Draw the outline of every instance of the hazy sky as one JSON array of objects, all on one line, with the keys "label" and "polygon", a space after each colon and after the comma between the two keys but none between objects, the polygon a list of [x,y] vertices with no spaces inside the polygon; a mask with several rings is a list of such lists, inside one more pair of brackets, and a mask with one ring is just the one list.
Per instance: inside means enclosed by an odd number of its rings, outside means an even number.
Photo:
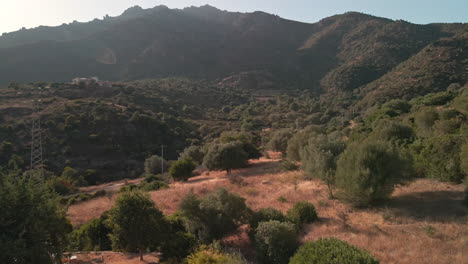
[{"label": "hazy sky", "polygon": [[163,4],[171,8],[179,8],[209,4],[224,10],[245,12],[259,10],[279,15],[286,18],[307,22],[315,22],[328,16],[349,11],[358,11],[394,19],[403,19],[414,23],[449,22],[468,22],[468,0],[161,0],[22,0],[0,0],[0,33],[14,31],[24,27],[29,28],[41,25],[57,25],[77,20],[81,22],[103,17],[104,15],[117,16],[130,6],[139,5],[145,8]]}]

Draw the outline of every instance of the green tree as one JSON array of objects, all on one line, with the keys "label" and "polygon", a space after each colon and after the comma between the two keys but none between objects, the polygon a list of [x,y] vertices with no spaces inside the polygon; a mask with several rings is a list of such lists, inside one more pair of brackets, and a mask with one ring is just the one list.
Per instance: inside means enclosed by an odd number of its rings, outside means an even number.
[{"label": "green tree", "polygon": [[287,149],[288,141],[292,136],[293,134],[291,129],[281,129],[274,132],[270,140],[267,145],[267,148],[273,151],[277,151],[286,154]]},{"label": "green tree", "polygon": [[57,196],[43,183],[39,177],[22,177],[16,174],[0,174],[0,257],[0,263],[29,263],[33,264],[56,263],[59,261],[66,246],[66,236],[71,230],[71,226],[66,218],[66,212],[60,207]]},{"label": "green tree", "polygon": [[156,207],[154,203],[147,194],[136,191],[128,191],[121,194],[117,199],[114,206],[109,212],[109,216],[108,223],[112,230],[112,234],[110,236],[114,250],[122,250],[128,252],[140,252],[140,260],[143,260],[143,251],[149,248],[155,248],[160,245],[165,235],[164,231],[165,222],[162,213]]},{"label": "green tree", "polygon": [[189,159],[196,163],[196,164],[200,165],[203,163],[203,159],[205,154],[200,146],[191,146],[187,148],[181,153],[179,158],[182,159]]},{"label": "green tree", "polygon": [[233,169],[246,167],[248,164],[248,154],[244,151],[242,142],[237,141],[233,142],[224,144],[215,144],[210,147],[207,154],[204,159],[203,165],[210,170],[225,170],[229,175]]},{"label": "green tree", "polygon": [[230,143],[241,142],[243,150],[248,154],[248,159],[257,159],[261,157],[261,154],[255,144],[256,138],[254,134],[243,132],[236,132],[231,131],[227,132],[223,132],[219,138],[220,143]]},{"label": "green tree", "polygon": [[373,259],[371,255],[365,251],[359,249],[347,243],[334,238],[324,238],[316,241],[307,243],[299,248],[295,255],[290,260],[289,264],[339,264],[379,264],[377,260]]},{"label": "green tree", "polygon": [[242,224],[247,222],[249,212],[245,204],[245,199],[235,194],[230,194],[224,189],[218,189],[218,190],[205,196],[200,199],[192,194],[188,194],[179,205],[179,210],[184,219],[187,230],[196,235],[203,242],[210,242],[234,231]]},{"label": "green tree", "polygon": [[462,142],[460,137],[452,135],[445,135],[426,139],[422,144],[422,148],[416,158],[420,163],[421,168],[425,176],[429,178],[438,179],[442,181],[457,183],[461,183],[465,176],[462,170],[461,166],[466,166],[461,163],[460,154],[460,149]]},{"label": "green tree", "polygon": [[294,253],[298,246],[298,239],[294,224],[285,222],[273,221],[266,222],[261,222],[256,230],[254,245],[257,253],[257,257],[260,263],[269,264],[287,264],[289,259]]},{"label": "green tree", "polygon": [[112,249],[110,240],[109,235],[111,232],[110,228],[106,225],[106,222],[108,217],[108,213],[104,212],[98,219],[94,219],[74,230],[70,235],[70,241],[69,250],[74,251],[91,251],[96,250],[103,251],[107,251]]},{"label": "green tree", "polygon": [[302,166],[308,177],[315,177],[322,180],[327,185],[330,197],[333,198],[334,196],[333,190],[335,185],[335,178],[337,163],[340,154],[344,151],[345,147],[344,143],[328,135],[318,135],[309,139],[306,144],[300,152],[300,156],[302,161]]},{"label": "green tree", "polygon": [[190,160],[185,159],[181,159],[172,163],[169,169],[169,173],[171,177],[175,180],[185,181],[191,177],[192,177],[193,173],[193,171],[196,167],[194,163]]},{"label": "green tree", "polygon": [[398,152],[387,143],[379,142],[366,141],[364,142],[354,142],[346,149],[340,157],[337,164],[336,179],[337,186],[340,190],[338,197],[350,203],[355,206],[367,206],[379,201],[387,199],[394,190],[394,186],[408,179],[411,172],[411,167],[408,161],[402,157]]}]

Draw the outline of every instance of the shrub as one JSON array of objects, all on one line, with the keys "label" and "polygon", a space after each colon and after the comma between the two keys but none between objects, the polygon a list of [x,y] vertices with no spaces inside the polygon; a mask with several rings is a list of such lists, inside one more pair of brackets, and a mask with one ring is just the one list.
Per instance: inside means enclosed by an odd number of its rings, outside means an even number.
[{"label": "shrub", "polygon": [[235,194],[230,194],[224,189],[220,189],[199,199],[192,194],[188,194],[181,202],[179,206],[180,213],[184,218],[185,225],[188,231],[196,235],[203,242],[210,242],[216,239],[219,239],[228,234],[236,230],[241,224],[246,222],[248,215],[248,211],[245,203],[245,199]]},{"label": "shrub", "polygon": [[203,165],[210,170],[225,170],[229,174],[233,169],[246,167],[248,163],[248,154],[244,151],[242,142],[236,141],[238,142],[234,142],[223,144],[216,144],[210,147],[208,152],[203,161]]},{"label": "shrub", "polygon": [[430,109],[426,109],[418,112],[415,116],[415,122],[419,129],[420,128],[424,130],[422,131],[430,129],[434,124],[437,119],[438,121],[439,116],[438,115],[434,110]]},{"label": "shrub", "polygon": [[255,235],[255,247],[258,259],[260,263],[269,264],[284,264],[288,263],[289,258],[293,255],[298,246],[298,239],[294,225],[291,223],[275,221],[259,222]]},{"label": "shrub", "polygon": [[306,144],[307,144],[300,152],[300,156],[302,161],[302,165],[308,177],[315,177],[320,179],[327,184],[330,197],[333,197],[333,189],[335,185],[335,177],[336,165],[339,155],[343,152],[345,147],[344,143],[337,140],[327,135],[319,135],[309,139]]},{"label": "shrub", "polygon": [[220,249],[209,248],[205,246],[206,247],[201,247],[198,251],[186,258],[186,263],[189,264],[246,264],[247,262],[241,255],[230,253],[232,254],[222,252]]},{"label": "shrub", "polygon": [[413,142],[415,136],[412,128],[397,122],[392,122],[388,120],[383,120],[376,130],[372,134],[373,137],[381,140],[393,142],[399,145],[406,144]]},{"label": "shrub", "polygon": [[70,195],[76,193],[79,189],[74,185],[73,181],[67,178],[52,176],[47,182],[48,186],[52,189],[57,193],[61,195]]},{"label": "shrub", "polygon": [[196,163],[196,164],[200,165],[203,163],[203,159],[205,154],[200,146],[191,146],[187,148],[180,154],[180,155],[179,159],[189,159]]},{"label": "shrub", "polygon": [[167,224],[166,226],[168,235],[164,240],[161,247],[161,251],[163,254],[164,259],[174,261],[174,263],[178,263],[184,258],[188,256],[196,247],[198,243],[196,237],[185,229],[183,218],[176,212],[175,214],[165,217]]},{"label": "shrub", "polygon": [[95,250],[102,251],[106,251],[111,250],[111,242],[109,238],[109,235],[111,231],[105,223],[109,215],[105,212],[100,218],[94,219],[87,223],[74,230],[70,235],[69,242],[70,240],[69,250],[74,251],[91,251]]},{"label": "shrub", "polygon": [[86,184],[84,177],[78,174],[78,171],[72,168],[67,166],[68,167],[65,167],[60,177],[63,179],[65,179],[77,186],[82,186]]},{"label": "shrub", "polygon": [[429,178],[438,179],[442,181],[457,183],[461,183],[464,178],[464,174],[461,168],[462,164],[460,158],[460,146],[462,143],[459,137],[448,135],[441,136],[430,138],[424,141],[421,151],[417,156],[424,172],[424,175]]},{"label": "shrub", "polygon": [[336,179],[337,185],[340,190],[339,197],[355,206],[366,206],[388,198],[394,190],[394,186],[407,179],[411,171],[410,163],[391,147],[387,143],[379,142],[366,141],[364,142],[356,142],[350,145],[340,157],[337,164]]},{"label": "shrub", "polygon": [[292,162],[287,160],[284,160],[280,162],[280,166],[283,171],[295,171],[299,170],[299,166]]},{"label": "shrub", "polygon": [[172,163],[169,169],[169,173],[171,177],[175,180],[180,181],[185,181],[189,179],[193,175],[192,173],[196,166],[191,160],[186,159],[182,159]]},{"label": "shrub", "polygon": [[315,208],[311,203],[307,202],[297,202],[292,208],[288,210],[287,215],[288,220],[295,224],[298,228],[304,224],[312,223],[314,221],[318,219],[318,217]]},{"label": "shrub", "polygon": [[160,181],[153,181],[148,183],[144,182],[140,183],[138,187],[142,190],[145,191],[154,191],[162,189],[168,188],[168,184],[166,182]]},{"label": "shrub", "polygon": [[271,138],[267,145],[267,147],[269,150],[281,152],[284,154],[286,153],[288,144],[288,140],[292,137],[292,130],[290,129],[282,129],[275,132],[274,133]]},{"label": "shrub", "polygon": [[160,157],[156,155],[153,155],[145,160],[144,167],[146,175],[147,174],[158,174],[167,169],[167,162]]},{"label": "shrub", "polygon": [[289,264],[338,264],[379,264],[377,260],[373,259],[371,255],[365,251],[359,249],[335,238],[326,238],[324,239],[320,239],[314,242],[310,242],[300,247],[294,256],[290,260]]},{"label": "shrub", "polygon": [[253,212],[249,221],[249,224],[251,229],[255,229],[257,228],[259,223],[261,222],[265,222],[269,221],[274,220],[282,222],[285,221],[285,217],[282,212],[276,209],[272,208],[263,208],[256,212]]}]

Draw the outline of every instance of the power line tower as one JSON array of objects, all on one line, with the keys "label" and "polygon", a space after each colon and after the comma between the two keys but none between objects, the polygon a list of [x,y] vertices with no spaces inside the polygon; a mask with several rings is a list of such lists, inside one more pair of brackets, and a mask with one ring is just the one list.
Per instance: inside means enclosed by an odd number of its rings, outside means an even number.
[{"label": "power line tower", "polygon": [[40,111],[41,93],[40,87],[39,90],[39,99],[33,100],[32,128],[31,131],[32,136],[31,147],[31,159],[30,168],[31,172],[35,171],[39,172],[41,177],[44,178],[43,163],[42,137],[41,120],[39,112]]}]

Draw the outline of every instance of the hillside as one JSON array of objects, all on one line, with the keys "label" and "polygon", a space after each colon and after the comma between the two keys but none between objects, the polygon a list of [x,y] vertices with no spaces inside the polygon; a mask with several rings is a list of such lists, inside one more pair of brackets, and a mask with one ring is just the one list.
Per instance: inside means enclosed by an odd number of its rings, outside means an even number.
[{"label": "hillside", "polygon": [[[252,71],[269,71],[284,88],[296,88],[329,93],[349,93],[378,79],[418,53],[421,61],[431,58],[432,53],[419,53],[429,45],[437,45],[447,38],[463,35],[468,29],[466,24],[439,24],[419,25],[352,12],[327,18],[315,24],[310,24],[287,20],[263,12],[237,13],[222,11],[211,6],[193,7],[178,10],[161,6],[151,9],[131,8],[118,17],[84,23],[76,23],[49,28],[39,28],[6,34],[0,38],[0,83],[40,81],[67,81],[77,76],[98,76],[102,79],[121,80],[180,76],[211,79],[224,78],[233,74]],[[451,63],[459,66],[462,61],[450,57]],[[13,39],[24,35],[24,40],[10,41]],[[460,46],[465,47],[467,43],[461,42]],[[75,33],[80,27],[80,33]]]}]

